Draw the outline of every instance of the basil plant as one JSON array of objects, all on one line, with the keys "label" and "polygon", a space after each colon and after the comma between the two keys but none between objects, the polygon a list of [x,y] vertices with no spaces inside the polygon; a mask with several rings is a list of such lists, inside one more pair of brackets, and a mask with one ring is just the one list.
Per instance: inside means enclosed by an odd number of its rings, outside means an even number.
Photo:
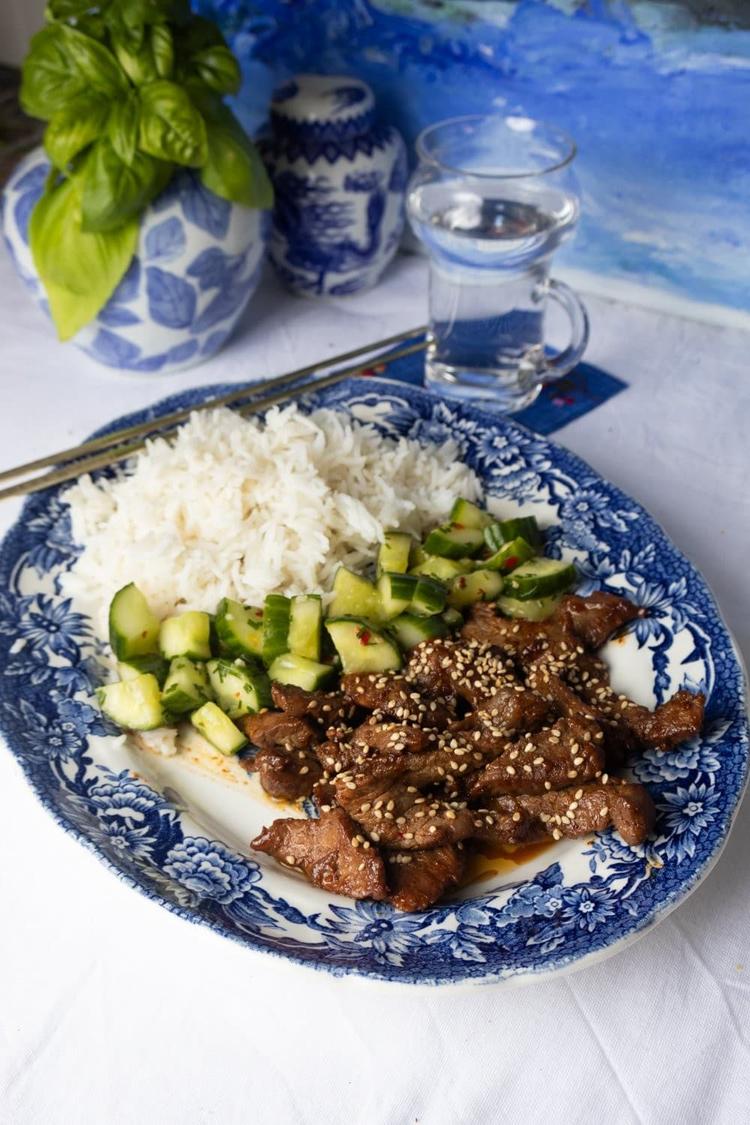
[{"label": "basil plant", "polygon": [[101,310],[125,273],[137,247],[140,214],[180,167],[196,169],[204,186],[225,199],[254,209],[272,206],[272,188],[254,145],[222,99],[240,90],[240,67],[215,24],[191,14],[186,0],[49,0],[46,25],[33,39],[22,72],[21,103],[27,114],[48,121],[43,143],[52,166],[46,185],[30,219],[30,246],[60,340],[70,339]]}]

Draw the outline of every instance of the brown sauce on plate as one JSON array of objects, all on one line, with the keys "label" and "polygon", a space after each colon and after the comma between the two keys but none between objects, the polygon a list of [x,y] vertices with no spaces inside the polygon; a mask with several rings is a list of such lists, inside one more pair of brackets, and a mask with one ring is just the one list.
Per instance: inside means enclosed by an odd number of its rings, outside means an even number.
[{"label": "brown sauce on plate", "polygon": [[479,845],[473,853],[467,864],[465,873],[460,885],[466,887],[512,870],[544,853],[556,843],[553,839],[548,838],[533,843],[517,845]]}]

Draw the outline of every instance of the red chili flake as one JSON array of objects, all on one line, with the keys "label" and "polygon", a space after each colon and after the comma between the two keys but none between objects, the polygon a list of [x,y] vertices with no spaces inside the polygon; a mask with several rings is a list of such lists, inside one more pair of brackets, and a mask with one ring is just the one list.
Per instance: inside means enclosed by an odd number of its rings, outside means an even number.
[{"label": "red chili flake", "polygon": [[371,638],[371,634],[369,630],[363,628],[357,631],[357,636],[361,644],[366,645],[370,643]]},{"label": "red chili flake", "polygon": [[518,565],[519,559],[515,556],[511,556],[505,561],[504,566],[507,570]]},{"label": "red chili flake", "polygon": [[465,588],[467,584],[466,579],[465,577],[461,576],[458,583],[460,588],[463,589]]}]

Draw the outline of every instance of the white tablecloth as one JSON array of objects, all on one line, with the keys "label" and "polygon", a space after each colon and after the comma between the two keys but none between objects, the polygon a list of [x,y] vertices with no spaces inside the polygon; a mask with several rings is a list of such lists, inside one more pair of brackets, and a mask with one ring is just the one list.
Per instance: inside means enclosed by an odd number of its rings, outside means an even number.
[{"label": "white tablecloth", "polygon": [[[137,1125],[325,1123],[329,1125],[474,1125],[485,1122],[741,1123],[750,1120],[750,805],[741,814],[718,867],[687,903],[625,953],[571,976],[525,987],[425,991],[332,977],[255,954],[178,919],[123,885],[52,821],[29,790],[10,754],[0,754],[0,1121],[16,1124]],[[750,386],[747,335],[591,298],[592,340],[587,358],[629,381],[630,389],[560,432],[559,439],[644,504],[705,573],[744,652],[750,652]],[[401,261],[375,293],[317,304],[288,298],[270,281],[259,294],[234,342],[210,363],[176,376],[136,378],[109,373],[70,348],[60,347],[0,255],[0,463],[3,467],[72,443],[109,418],[194,384],[266,376],[421,322],[426,314],[421,261]],[[7,503],[0,510],[1,530],[15,518],[18,507]]]}]

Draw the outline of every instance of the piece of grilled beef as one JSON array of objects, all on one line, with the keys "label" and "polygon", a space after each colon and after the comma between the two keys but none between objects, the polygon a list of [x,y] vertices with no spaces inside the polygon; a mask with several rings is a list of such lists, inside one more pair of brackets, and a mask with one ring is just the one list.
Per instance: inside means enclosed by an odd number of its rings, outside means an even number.
[{"label": "piece of grilled beef", "polygon": [[445,892],[459,883],[464,871],[466,856],[465,846],[461,842],[457,844],[406,853],[397,850],[385,853],[387,878],[390,890],[389,900],[397,909],[410,912],[424,910],[442,897]]},{"label": "piece of grilled beef", "polygon": [[343,809],[337,808],[321,814],[320,819],[278,819],[262,831],[250,844],[254,849],[272,855],[283,864],[302,870],[311,882],[327,891],[344,895],[357,899],[367,898],[382,900],[388,897],[384,866],[378,849],[365,839]]},{"label": "piece of grilled beef", "polygon": [[271,693],[275,706],[291,717],[311,721],[324,730],[332,726],[352,723],[357,718],[358,707],[342,691],[307,691],[295,685],[283,684],[272,682]]},{"label": "piece of grilled beef", "polygon": [[569,595],[563,597],[554,614],[542,622],[524,621],[501,616],[492,603],[476,603],[462,630],[462,637],[493,646],[522,659],[532,653],[538,654],[543,645],[555,651],[563,644],[574,651],[577,645],[591,650],[599,648],[615,631],[644,612],[623,598],[604,592],[597,592],[585,598]]},{"label": "piece of grilled beef", "polygon": [[315,754],[302,750],[285,750],[273,745],[259,750],[254,756],[245,757],[239,760],[248,773],[257,772],[264,791],[274,798],[292,801],[312,795],[315,784],[322,777],[323,769]]},{"label": "piece of grilled beef", "polygon": [[442,729],[456,716],[452,699],[435,695],[422,693],[417,686],[404,676],[391,673],[375,674],[349,674],[342,677],[341,687],[349,699],[360,706],[394,720],[416,724],[424,728]]},{"label": "piece of grilled beef", "polygon": [[490,762],[469,781],[466,795],[472,800],[491,795],[520,793],[533,794],[562,789],[593,780],[602,775],[605,768],[605,753],[601,742],[595,738],[602,730],[597,724],[581,717],[559,719],[550,726],[524,736],[511,744],[512,748]]},{"label": "piece of grilled beef", "polygon": [[262,749],[279,748],[290,750],[310,750],[318,740],[319,736],[313,726],[307,720],[289,715],[283,712],[266,710],[255,714],[245,716],[239,721],[250,743]]},{"label": "piece of grilled beef", "polygon": [[495,844],[528,842],[549,835],[556,839],[577,837],[600,831],[613,826],[627,844],[636,845],[644,842],[653,827],[655,812],[652,800],[644,786],[614,778],[607,781],[538,795],[518,794],[492,798],[475,812],[474,835],[479,840]]},{"label": "piece of grilled beef", "polygon": [[446,638],[421,642],[411,650],[405,671],[406,678],[429,696],[458,696],[472,707],[479,706],[494,695],[503,686],[513,687],[518,684],[513,663],[488,646],[470,639],[457,640]]},{"label": "piece of grilled beef", "polygon": [[[367,833],[370,839],[386,846],[410,851],[456,842],[472,834],[472,818],[467,809],[458,807],[458,803],[425,794],[403,779],[408,763],[406,754],[391,758],[379,758],[353,772],[340,775],[334,781],[336,800]],[[415,755],[418,760],[423,756]]]}]

